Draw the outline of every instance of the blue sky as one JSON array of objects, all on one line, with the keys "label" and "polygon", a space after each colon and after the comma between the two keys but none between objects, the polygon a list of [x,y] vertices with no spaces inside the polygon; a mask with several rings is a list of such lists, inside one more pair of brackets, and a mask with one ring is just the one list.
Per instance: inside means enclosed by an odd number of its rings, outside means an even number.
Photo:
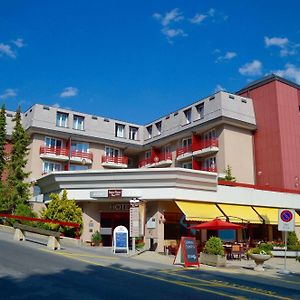
[{"label": "blue sky", "polygon": [[230,1],[203,1],[197,0],[165,1],[91,1],[55,1],[12,0],[0,2],[0,100],[5,102],[7,109],[14,111],[19,103],[23,111],[36,103],[47,104],[140,124],[145,124],[222,89],[232,92],[239,90],[251,81],[273,72],[300,84],[300,25],[299,16],[300,4],[298,0],[274,1]]}]

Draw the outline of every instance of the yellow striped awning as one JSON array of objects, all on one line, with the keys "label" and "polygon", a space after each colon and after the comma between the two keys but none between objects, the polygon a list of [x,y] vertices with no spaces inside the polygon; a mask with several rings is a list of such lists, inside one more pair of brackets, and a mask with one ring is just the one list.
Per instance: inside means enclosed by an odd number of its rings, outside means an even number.
[{"label": "yellow striped awning", "polygon": [[185,215],[187,221],[208,221],[212,220],[217,217],[224,216],[214,203],[193,202],[183,201],[176,201],[176,203],[180,209]]},{"label": "yellow striped awning", "polygon": [[246,222],[257,224],[262,224],[263,222],[256,212],[253,210],[251,206],[234,205],[230,204],[218,204],[218,205],[227,217],[229,218],[230,222],[239,223],[248,223]]},{"label": "yellow striped awning", "polygon": [[[277,208],[260,207],[256,207],[256,205],[254,208],[258,213],[265,221],[265,224],[269,224],[276,225],[278,224],[278,213],[279,209]],[[295,211],[295,225],[300,225],[300,216]]]}]

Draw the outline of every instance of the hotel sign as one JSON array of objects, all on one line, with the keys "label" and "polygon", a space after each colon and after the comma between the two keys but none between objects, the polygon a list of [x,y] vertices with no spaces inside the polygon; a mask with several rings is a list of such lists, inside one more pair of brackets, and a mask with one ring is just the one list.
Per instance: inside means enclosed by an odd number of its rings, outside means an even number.
[{"label": "hotel sign", "polygon": [[108,198],[121,198],[122,196],[122,190],[108,190]]},{"label": "hotel sign", "polygon": [[108,190],[92,191],[90,193],[90,197],[93,198],[121,198],[122,196],[122,190],[120,189],[116,189],[112,190]]}]

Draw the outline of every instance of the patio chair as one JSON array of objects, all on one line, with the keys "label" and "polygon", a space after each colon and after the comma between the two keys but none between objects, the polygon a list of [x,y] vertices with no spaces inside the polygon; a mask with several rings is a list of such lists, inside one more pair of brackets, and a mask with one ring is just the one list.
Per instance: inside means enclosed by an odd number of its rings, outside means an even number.
[{"label": "patio chair", "polygon": [[237,244],[238,245],[232,245],[231,254],[232,258],[234,259],[238,258],[237,259],[241,260],[242,251],[241,246]]}]

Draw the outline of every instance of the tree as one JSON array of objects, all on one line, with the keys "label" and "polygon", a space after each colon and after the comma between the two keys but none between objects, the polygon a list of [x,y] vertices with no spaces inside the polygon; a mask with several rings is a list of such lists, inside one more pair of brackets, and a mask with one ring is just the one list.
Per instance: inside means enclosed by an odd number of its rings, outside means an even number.
[{"label": "tree", "polygon": [[30,197],[30,188],[31,184],[25,181],[28,177],[30,173],[24,171],[27,162],[28,148],[30,142],[29,138],[22,125],[21,114],[21,110],[19,106],[13,120],[15,123],[14,129],[12,133],[12,150],[10,160],[8,164],[8,176],[5,189],[6,190],[7,204],[12,205],[15,209],[19,203],[27,203]]},{"label": "tree", "polygon": [[2,181],[1,181],[3,173],[4,170],[6,165],[5,156],[5,152],[6,134],[6,117],[5,104],[3,104],[0,113],[0,183],[2,186]]},{"label": "tree", "polygon": [[232,169],[228,164],[227,167],[224,171],[225,173],[225,177],[223,178],[227,181],[236,181],[236,179],[233,175],[232,177]]},{"label": "tree", "polygon": [[[76,204],[75,200],[69,200],[67,195],[67,191],[64,190],[60,199],[59,194],[51,194],[50,197],[51,201],[46,209],[41,213],[43,218],[45,219],[62,221],[63,222],[72,222],[79,223],[81,227],[83,223],[82,218],[82,209]],[[74,235],[76,230],[70,227],[62,227],[61,225],[48,223],[47,226],[52,230],[58,230],[68,235]]]}]

